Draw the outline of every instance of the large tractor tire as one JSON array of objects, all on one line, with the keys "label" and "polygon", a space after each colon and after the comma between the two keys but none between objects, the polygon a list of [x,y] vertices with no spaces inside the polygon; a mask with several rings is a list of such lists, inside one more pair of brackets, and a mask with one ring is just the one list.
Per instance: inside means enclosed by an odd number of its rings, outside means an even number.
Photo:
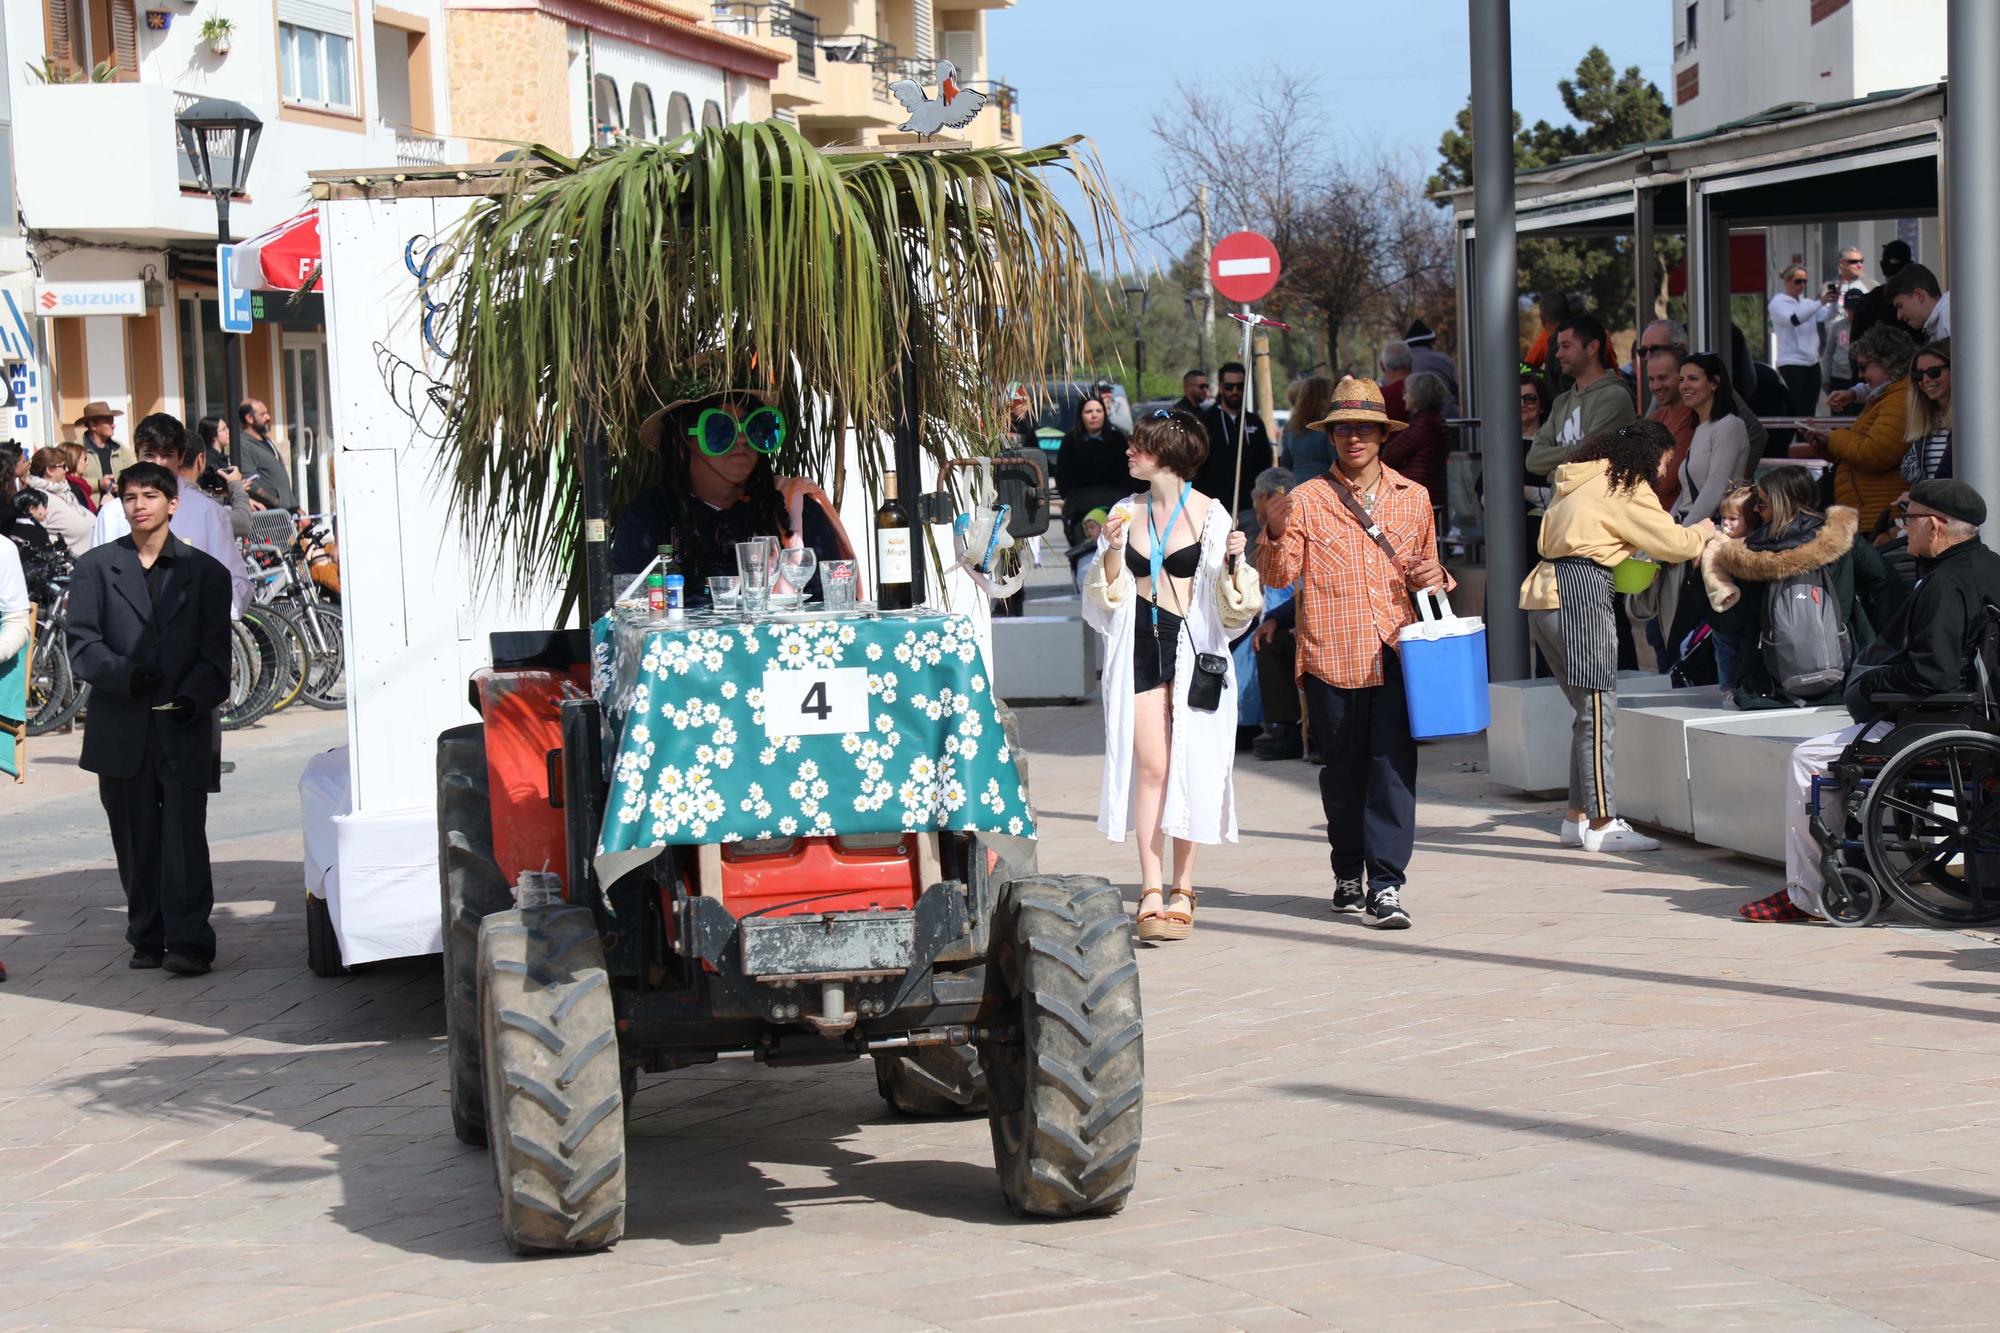
[{"label": "large tractor tire", "polygon": [[481,923],[478,939],[479,1012],[489,1147],[500,1196],[502,1234],[515,1253],[598,1250],[618,1241],[625,1225],[626,1165],[621,1064],[613,1006],[600,935],[588,908],[544,906],[497,913]]},{"label": "large tractor tire", "polygon": [[477,999],[478,928],[483,917],[512,908],[512,893],[494,858],[489,784],[482,723],[451,728],[440,735],[437,750],[437,805],[444,992],[451,1114],[456,1137],[475,1148],[486,1144],[486,1113],[480,1066],[480,1038]]},{"label": "large tractor tire", "polygon": [[878,1090],[891,1109],[905,1115],[935,1117],[984,1113],[988,1106],[982,1061],[977,1047],[932,1046],[904,1053],[875,1052],[874,1057]]},{"label": "large tractor tire", "polygon": [[1116,1212],[1134,1189],[1140,1147],[1144,1068],[1139,979],[1131,932],[1117,889],[1100,877],[1043,875],[1016,880],[1004,886],[995,916],[987,975],[993,1027],[1016,1029],[1015,1037],[982,1046],[996,1163],[1005,1200],[1019,1214],[1070,1216]]}]

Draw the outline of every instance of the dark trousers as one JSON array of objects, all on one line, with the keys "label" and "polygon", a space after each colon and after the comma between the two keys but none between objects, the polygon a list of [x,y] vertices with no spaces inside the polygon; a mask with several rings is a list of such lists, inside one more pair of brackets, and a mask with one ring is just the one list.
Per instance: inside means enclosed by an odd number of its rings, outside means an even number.
[{"label": "dark trousers", "polygon": [[1788,389],[1794,415],[1807,416],[1814,414],[1818,402],[1821,379],[1821,371],[1819,365],[1786,365],[1777,368]]},{"label": "dark trousers", "polygon": [[118,871],[128,904],[128,942],[135,951],[154,952],[172,951],[212,963],[217,942],[209,920],[213,905],[213,884],[205,827],[208,792],[201,786],[184,783],[164,769],[156,742],[150,743],[139,771],[131,778],[100,777],[100,794],[109,822]]},{"label": "dark trousers", "polygon": [[1327,822],[1331,866],[1337,878],[1366,877],[1371,890],[1403,885],[1414,845],[1417,748],[1411,735],[1398,653],[1384,648],[1382,685],[1344,690],[1308,674],[1304,689],[1313,739],[1325,762],[1320,772],[1321,798]]},{"label": "dark trousers", "polygon": [[1280,627],[1275,633],[1271,641],[1255,650],[1259,689],[1264,719],[1267,724],[1297,726],[1301,720],[1300,696],[1296,681],[1296,635],[1293,629]]}]

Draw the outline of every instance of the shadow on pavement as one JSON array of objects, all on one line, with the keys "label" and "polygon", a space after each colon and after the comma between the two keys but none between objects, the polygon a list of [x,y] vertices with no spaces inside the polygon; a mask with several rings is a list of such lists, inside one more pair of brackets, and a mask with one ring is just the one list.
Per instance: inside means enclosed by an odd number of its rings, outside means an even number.
[{"label": "shadow on pavement", "polygon": [[1950,1207],[1991,1208],[2000,1204],[2000,1196],[1903,1177],[1883,1175],[1820,1163],[1767,1156],[1692,1143],[1586,1121],[1557,1120],[1541,1114],[1521,1114],[1425,1098],[1390,1094],[1333,1084],[1273,1084],[1278,1090],[1298,1096],[1516,1132],[1543,1139],[1586,1143],[1616,1151],[1656,1157],[1687,1166],[1712,1168]]},{"label": "shadow on pavement", "polygon": [[[118,1062],[83,1061],[0,1104],[0,1142],[15,1112],[40,1099],[43,1127],[50,1095],[78,1108],[185,1126],[187,1142],[173,1169],[225,1177],[246,1213],[331,1176],[341,1189],[327,1216],[356,1234],[411,1253],[486,1262],[513,1261],[500,1237],[489,1158],[453,1137],[447,1106],[441,975],[436,958],[392,959],[337,978],[315,978],[305,968],[302,894],[296,862],[243,861],[218,864],[216,925],[220,941],[217,971],[193,980],[127,969],[122,898],[109,868],[59,872],[0,884],[0,916],[18,923],[3,945],[13,978],[0,992],[14,1017],[48,1033],[74,1027],[79,1049],[114,1049]],[[628,1239],[664,1239],[689,1246],[790,1224],[802,1210],[881,1202],[923,1218],[1011,1222],[991,1167],[916,1156],[879,1160],[842,1145],[867,1125],[891,1121],[867,1064],[778,1071],[728,1060],[642,1081],[629,1128]],[[22,1000],[129,1015],[131,1022],[23,1015]],[[301,1131],[331,1147],[318,1153],[312,1140],[255,1132],[258,1125]]]}]

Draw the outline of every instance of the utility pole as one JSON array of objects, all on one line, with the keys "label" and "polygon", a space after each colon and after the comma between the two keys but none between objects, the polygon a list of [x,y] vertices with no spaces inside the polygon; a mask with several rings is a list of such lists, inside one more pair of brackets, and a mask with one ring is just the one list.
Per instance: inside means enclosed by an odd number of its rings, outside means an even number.
[{"label": "utility pole", "polygon": [[1530,664],[1525,617],[1518,607],[1518,589],[1525,575],[1525,506],[1522,499],[1523,454],[1518,444],[1517,367],[1519,361],[1511,71],[1510,3],[1506,0],[1469,0],[1475,217],[1475,329],[1470,332],[1472,407],[1478,419],[1478,444],[1483,457],[1484,497],[1483,535],[1486,560],[1486,625],[1491,680],[1504,681],[1526,678]]},{"label": "utility pole", "polygon": [[1199,266],[1201,271],[1202,315],[1198,333],[1200,367],[1204,372],[1213,375],[1214,369],[1209,360],[1214,326],[1214,294],[1208,275],[1208,263],[1213,244],[1212,240],[1209,205],[1209,186],[1204,182],[1198,186],[1197,203],[1200,238]]},{"label": "utility pole", "polygon": [[[1255,378],[1255,399],[1256,411],[1265,426],[1267,438],[1277,439],[1277,432],[1273,427],[1275,403],[1273,395],[1269,332],[1259,326],[1254,332],[1252,342],[1252,366],[1250,372]],[[1260,460],[1259,472],[1272,464],[1271,460]]]},{"label": "utility pole", "polygon": [[[2000,268],[1990,247],[1993,229],[2000,220],[2000,169],[1993,156],[2000,148],[2000,99],[1990,84],[1991,60],[2000,59],[2000,8],[1973,0],[1951,0],[1948,10],[1948,58],[1950,97],[1946,135],[1950,260],[1947,287],[1955,291],[1953,333],[1967,365],[1987,365],[2000,348],[2000,311],[1993,303],[2000,288]],[[2000,528],[2000,452],[1992,436],[2000,426],[2000,383],[1985,375],[1972,375],[1954,398],[1956,437],[1967,442],[1956,455],[1955,474],[1989,500],[1989,518],[1984,527],[1989,541]]]}]

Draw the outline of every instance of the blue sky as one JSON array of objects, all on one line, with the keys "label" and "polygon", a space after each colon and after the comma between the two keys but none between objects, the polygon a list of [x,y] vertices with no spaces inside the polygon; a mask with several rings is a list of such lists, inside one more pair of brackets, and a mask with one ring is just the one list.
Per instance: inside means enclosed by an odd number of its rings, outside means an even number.
[{"label": "blue sky", "polygon": [[[1316,83],[1324,102],[1339,116],[1325,131],[1360,149],[1394,145],[1418,151],[1424,171],[1434,168],[1436,143],[1470,93],[1466,0],[1020,0],[1010,9],[988,11],[990,73],[1020,90],[1027,142],[1039,144],[1080,132],[1093,138],[1129,223],[1149,219],[1162,190],[1149,118],[1174,103],[1176,80],[1224,88],[1232,80],[1265,75],[1272,63]],[[1618,69],[1635,63],[1664,91],[1671,86],[1671,11],[1667,0],[1513,0],[1514,100],[1526,121],[1567,119],[1555,86],[1593,43],[1603,47]]]}]

